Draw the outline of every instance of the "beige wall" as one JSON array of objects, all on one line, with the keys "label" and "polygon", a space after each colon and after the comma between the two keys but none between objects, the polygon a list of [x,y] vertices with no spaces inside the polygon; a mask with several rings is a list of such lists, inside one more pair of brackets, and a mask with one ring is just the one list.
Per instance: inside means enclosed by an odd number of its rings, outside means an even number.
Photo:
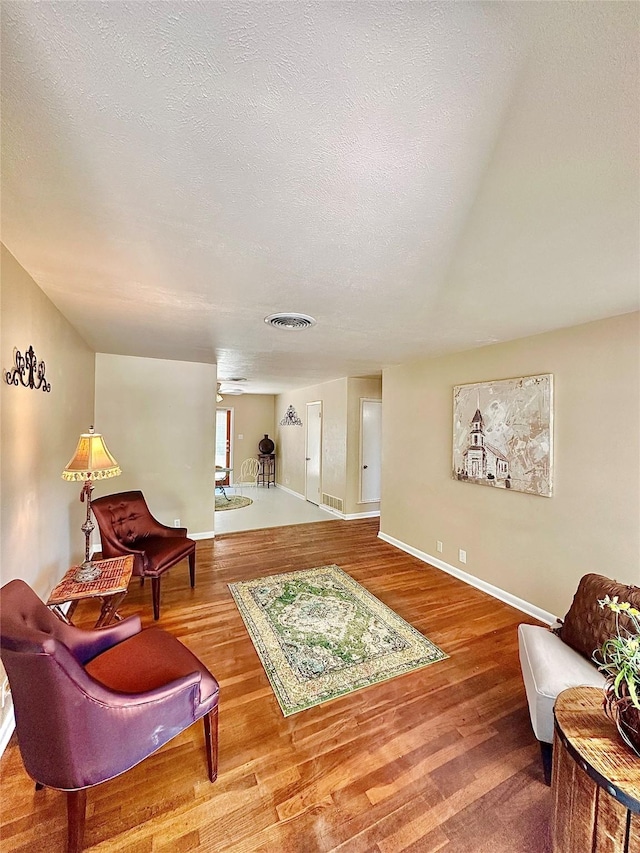
[{"label": "beige wall", "polygon": [[348,405],[347,418],[347,465],[345,514],[352,514],[377,512],[380,506],[379,502],[360,503],[360,449],[361,437],[360,433],[361,399],[382,399],[382,378],[370,377],[372,378],[351,378],[347,380]]},{"label": "beige wall", "polygon": [[[276,397],[276,430],[277,482],[301,495],[305,495],[305,449],[307,414],[307,403],[322,402],[322,469],[321,474],[322,492],[342,500],[344,514],[352,514],[378,511],[379,504],[360,504],[360,398],[381,399],[381,378],[342,378],[334,381],[296,390]],[[282,426],[278,423],[284,416],[289,405],[293,405],[304,426]]]},{"label": "beige wall", "polygon": [[[435,557],[437,540],[444,542],[442,560],[558,616],[566,612],[580,577],[591,570],[628,582],[640,583],[640,360],[640,315],[636,313],[441,358],[418,361],[383,371],[383,476],[381,530],[387,535]],[[547,498],[468,484],[451,479],[452,415],[452,389],[454,385],[540,373],[554,374],[555,411],[554,496]],[[467,566],[457,563],[458,548],[467,550]]]},{"label": "beige wall", "polygon": [[[23,354],[32,345],[37,359],[46,363],[46,379],[52,384],[50,393],[0,382],[0,585],[16,578],[22,578],[44,599],[70,566],[83,556],[85,538],[80,528],[84,518],[84,505],[79,502],[80,485],[63,481],[60,474],[74,452],[78,437],[92,424],[94,403],[94,354],[11,254],[2,245],[0,269],[0,364],[3,374],[14,365],[14,347]],[[10,697],[0,713],[0,742],[5,745],[14,724]],[[4,679],[4,672],[0,666],[0,677]]]},{"label": "beige wall", "polygon": [[[276,396],[276,426],[277,482],[301,495],[305,494],[305,447],[307,416],[306,403],[322,402],[322,440],[321,479],[323,492],[345,500],[346,495],[347,411],[347,380],[345,378]],[[278,423],[284,416],[289,405],[293,405],[304,426],[282,426]]]},{"label": "beige wall", "polygon": [[274,395],[260,395],[244,394],[239,396],[228,396],[218,405],[218,409],[230,408],[233,412],[232,419],[233,441],[231,465],[234,469],[234,476],[239,476],[242,463],[245,459],[258,456],[258,444],[267,433],[271,439],[275,441],[275,416],[274,412],[275,400]]},{"label": "beige wall", "polygon": [[[319,394],[318,385],[308,389],[299,389],[284,395],[276,395],[275,400],[275,425],[276,482],[300,495],[304,495],[305,489],[305,470],[306,402],[314,401],[313,393]],[[284,416],[289,405],[293,405],[299,417],[303,421],[303,426],[282,426],[278,423]]]},{"label": "beige wall", "polygon": [[216,374],[215,365],[101,354],[96,355],[96,429],[102,432],[110,450],[122,468],[123,476],[96,485],[96,495],[141,488],[153,514],[163,523],[172,525],[175,518],[193,534],[211,533],[213,529],[214,449]]},{"label": "beige wall", "polygon": [[84,505],[79,502],[80,485],[63,481],[60,474],[74,452],[80,434],[87,431],[93,421],[94,403],[94,354],[28,274],[3,245],[1,260],[1,365],[3,372],[12,368],[14,347],[24,354],[31,344],[38,359],[46,362],[46,378],[52,384],[50,393],[0,383],[1,443],[1,582],[5,583],[12,578],[23,578],[44,598],[71,565],[84,554],[84,536],[80,528],[84,518]]}]

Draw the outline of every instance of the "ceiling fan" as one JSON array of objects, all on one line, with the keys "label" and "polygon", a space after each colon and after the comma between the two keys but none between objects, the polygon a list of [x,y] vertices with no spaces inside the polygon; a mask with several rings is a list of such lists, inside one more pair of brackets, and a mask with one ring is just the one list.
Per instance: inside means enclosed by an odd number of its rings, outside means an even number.
[{"label": "ceiling fan", "polygon": [[237,386],[236,383],[247,381],[245,378],[233,378],[229,380],[221,380],[217,385],[217,389],[216,402],[223,402],[223,395],[228,396],[236,396],[241,395],[245,392],[242,388]]}]

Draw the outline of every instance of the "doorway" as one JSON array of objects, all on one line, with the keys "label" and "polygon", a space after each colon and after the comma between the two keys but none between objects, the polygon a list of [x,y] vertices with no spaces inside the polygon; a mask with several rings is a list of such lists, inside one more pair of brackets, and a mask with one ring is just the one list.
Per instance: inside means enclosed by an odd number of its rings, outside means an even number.
[{"label": "doorway", "polygon": [[360,446],[361,450],[360,467],[360,503],[380,502],[381,486],[381,450],[382,428],[382,401],[362,398],[360,404]]},{"label": "doorway", "polygon": [[307,423],[305,455],[305,494],[306,500],[316,505],[321,505],[321,457],[322,435],[322,402],[306,403],[307,417]]},{"label": "doorway", "polygon": [[[231,468],[232,418],[232,409],[228,408],[218,408],[216,412],[215,445],[215,466],[218,468]],[[229,486],[231,481],[228,473],[224,479],[216,479],[216,486]]]}]

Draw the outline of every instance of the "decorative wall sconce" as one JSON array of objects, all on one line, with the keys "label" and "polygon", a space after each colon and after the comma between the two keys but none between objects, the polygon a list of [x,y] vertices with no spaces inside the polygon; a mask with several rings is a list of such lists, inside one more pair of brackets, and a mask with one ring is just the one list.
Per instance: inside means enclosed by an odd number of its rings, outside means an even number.
[{"label": "decorative wall sconce", "polygon": [[20,385],[37,390],[42,390],[47,393],[51,391],[51,387],[50,383],[46,381],[45,376],[46,366],[44,361],[37,362],[36,356],[32,346],[29,346],[24,355],[24,357],[19,350],[14,349],[14,356],[15,366],[9,371],[5,371],[5,381],[16,386]]},{"label": "decorative wall sconce", "polygon": [[298,416],[293,406],[294,405],[289,405],[284,417],[279,421],[280,425],[285,426],[304,426],[301,420]]}]

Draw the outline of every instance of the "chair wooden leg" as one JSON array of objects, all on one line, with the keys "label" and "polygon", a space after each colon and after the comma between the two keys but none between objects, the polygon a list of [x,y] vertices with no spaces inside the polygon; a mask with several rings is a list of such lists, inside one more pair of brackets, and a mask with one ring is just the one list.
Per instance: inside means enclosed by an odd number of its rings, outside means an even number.
[{"label": "chair wooden leg", "polygon": [[189,562],[190,584],[191,588],[195,588],[195,551],[189,555]]},{"label": "chair wooden leg", "polygon": [[67,792],[68,835],[68,853],[79,853],[82,849],[84,834],[86,811],[86,789]]},{"label": "chair wooden leg", "polygon": [[161,577],[152,577],[151,581],[152,583],[152,594],[153,606],[154,620],[158,621],[160,614],[160,585]]},{"label": "chair wooden leg", "polygon": [[218,766],[218,708],[217,706],[204,716],[205,743],[207,756],[208,774],[211,782],[215,782],[217,778]]}]

